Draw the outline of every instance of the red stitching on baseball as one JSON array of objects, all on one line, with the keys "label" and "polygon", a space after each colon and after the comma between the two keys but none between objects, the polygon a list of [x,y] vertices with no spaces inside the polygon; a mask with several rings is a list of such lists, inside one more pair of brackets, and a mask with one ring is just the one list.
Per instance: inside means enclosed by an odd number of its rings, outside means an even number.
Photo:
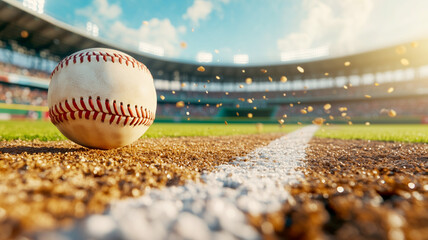
[{"label": "red stitching on baseball", "polygon": [[125,55],[114,53],[110,54],[107,52],[98,52],[90,51],[86,52],[83,52],[79,54],[74,54],[69,56],[65,58],[59,63],[58,64],[52,72],[51,77],[52,79],[53,75],[61,69],[68,66],[70,62],[71,59],[73,59],[73,63],[77,65],[78,61],[83,64],[85,56],[87,56],[87,61],[91,63],[92,57],[96,57],[95,58],[98,63],[100,61],[100,57],[101,55],[105,63],[109,61],[109,58],[112,63],[116,63],[116,59],[121,65],[123,60],[124,61],[125,61],[126,66],[129,66],[128,62],[130,62],[131,63],[133,68],[137,67],[139,69],[144,71],[148,71],[147,67],[142,63],[131,57]]},{"label": "red stitching on baseball", "polygon": [[95,111],[95,109],[92,101],[92,97],[90,96],[88,100],[89,105],[91,109],[91,110]]},{"label": "red stitching on baseball", "polygon": [[116,115],[119,115],[119,113],[117,109],[116,100],[114,100],[113,103],[114,110]]},{"label": "red stitching on baseball", "polygon": [[[69,116],[72,120],[76,120],[76,112],[79,119],[84,118],[88,120],[97,120],[98,115],[101,115],[100,122],[105,122],[107,115],[110,115],[109,123],[112,124],[116,119],[116,124],[119,124],[124,117],[123,126],[134,126],[141,125],[150,126],[154,120],[154,113],[141,106],[139,107],[135,105],[136,114],[134,114],[129,104],[127,104],[128,113],[124,110],[123,102],[120,102],[120,114],[117,108],[116,100],[113,100],[113,105],[114,113],[111,109],[109,99],[105,99],[105,106],[106,110],[103,110],[101,98],[99,97],[96,98],[97,105],[99,109],[95,109],[91,96],[87,98],[90,109],[87,108],[83,97],[80,98],[80,107],[75,98],[71,99],[71,106],[67,99],[63,102],[58,103],[49,108],[49,112],[52,123],[56,124],[64,122],[69,120]],[[139,108],[142,113],[140,115]],[[91,113],[93,114],[91,118]]]},{"label": "red stitching on baseball", "polygon": [[99,95],[96,100],[98,106],[101,112],[104,112],[102,106],[101,101]]}]

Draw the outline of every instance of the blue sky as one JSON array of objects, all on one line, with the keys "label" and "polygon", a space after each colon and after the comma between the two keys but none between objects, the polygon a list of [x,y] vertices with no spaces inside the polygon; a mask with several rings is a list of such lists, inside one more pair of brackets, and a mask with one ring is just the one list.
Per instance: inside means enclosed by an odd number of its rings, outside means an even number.
[{"label": "blue sky", "polygon": [[428,1],[424,0],[255,0],[129,0],[125,1],[113,0],[45,0],[44,13],[78,28],[86,29],[88,22],[96,24],[99,30],[99,37],[109,40],[131,49],[147,51],[147,48],[141,49],[140,42],[151,48],[164,50],[161,55],[165,58],[195,62],[199,52],[211,54],[213,64],[233,64],[235,54],[248,54],[248,64],[278,63],[282,61],[300,61],[307,57],[320,57],[324,58],[351,54],[428,37],[428,13]]}]

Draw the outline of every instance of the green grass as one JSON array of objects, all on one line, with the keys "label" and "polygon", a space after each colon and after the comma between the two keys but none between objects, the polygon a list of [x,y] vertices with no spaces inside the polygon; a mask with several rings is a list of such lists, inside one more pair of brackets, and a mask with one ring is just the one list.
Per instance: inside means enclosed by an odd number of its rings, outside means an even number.
[{"label": "green grass", "polygon": [[393,124],[377,125],[373,124],[368,126],[364,125],[339,125],[323,126],[314,136],[325,138],[348,139],[357,139],[372,140],[383,141],[406,142],[417,142],[428,143],[428,125],[416,124]]},{"label": "green grass", "polygon": [[[209,136],[232,135],[264,133],[279,132],[290,132],[300,127],[296,125],[288,125],[281,129],[278,124],[263,124],[262,130],[258,130],[255,124],[237,124],[229,123],[228,125],[222,124],[213,124],[171,123],[154,123],[145,134],[144,137],[154,138],[165,137],[194,136]],[[43,141],[56,140],[61,140],[66,139],[57,129],[52,123],[45,121],[0,121],[0,140],[16,140],[14,139],[29,140],[38,139]]]}]

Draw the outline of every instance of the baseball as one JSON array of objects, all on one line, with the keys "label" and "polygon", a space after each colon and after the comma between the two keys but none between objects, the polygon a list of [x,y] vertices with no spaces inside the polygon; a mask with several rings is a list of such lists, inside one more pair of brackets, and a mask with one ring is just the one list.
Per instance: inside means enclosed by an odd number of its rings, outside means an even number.
[{"label": "baseball", "polygon": [[77,52],[63,59],[52,72],[48,92],[48,98],[49,114],[52,122],[66,137],[74,142],[89,148],[110,149],[125,146],[135,141],[144,134],[153,122],[155,118],[157,99],[152,75],[145,65],[125,53],[116,50],[101,48],[93,48]]}]

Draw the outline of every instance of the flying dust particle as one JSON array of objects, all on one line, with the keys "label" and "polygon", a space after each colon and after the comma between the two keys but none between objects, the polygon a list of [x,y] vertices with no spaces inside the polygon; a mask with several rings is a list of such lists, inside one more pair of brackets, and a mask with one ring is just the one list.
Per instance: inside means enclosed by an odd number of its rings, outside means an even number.
[{"label": "flying dust particle", "polygon": [[408,66],[410,63],[408,59],[404,58],[403,57],[400,61],[403,66]]},{"label": "flying dust particle", "polygon": [[398,55],[402,55],[406,53],[407,51],[406,47],[402,45],[398,47],[397,46],[396,50],[395,50]]},{"label": "flying dust particle", "polygon": [[176,103],[176,107],[179,108],[181,108],[185,106],[185,105],[184,101],[180,101]]},{"label": "flying dust particle", "polygon": [[324,110],[328,110],[331,109],[331,104],[328,103],[324,105]]},{"label": "flying dust particle", "polygon": [[252,84],[252,78],[246,78],[245,83],[249,85]]},{"label": "flying dust particle", "polygon": [[344,61],[344,66],[348,67],[349,65],[350,67],[351,63],[350,61],[346,61],[345,63]]},{"label": "flying dust particle", "polygon": [[304,71],[303,67],[299,66],[297,66],[297,70],[301,73],[304,73]]},{"label": "flying dust particle", "polygon": [[281,76],[280,81],[284,83],[288,81],[286,80],[288,80],[286,76]]},{"label": "flying dust particle", "polygon": [[165,96],[164,95],[160,95],[160,99],[163,100],[165,100]]},{"label": "flying dust particle", "polygon": [[22,38],[27,38],[29,35],[28,31],[24,30],[23,31],[22,30],[20,34]]},{"label": "flying dust particle", "polygon": [[314,124],[318,125],[322,125],[324,122],[326,120],[320,117],[315,118],[312,122]]},{"label": "flying dust particle", "polygon": [[197,69],[197,71],[202,72],[206,71],[204,70],[206,69],[202,66],[199,66]]}]

